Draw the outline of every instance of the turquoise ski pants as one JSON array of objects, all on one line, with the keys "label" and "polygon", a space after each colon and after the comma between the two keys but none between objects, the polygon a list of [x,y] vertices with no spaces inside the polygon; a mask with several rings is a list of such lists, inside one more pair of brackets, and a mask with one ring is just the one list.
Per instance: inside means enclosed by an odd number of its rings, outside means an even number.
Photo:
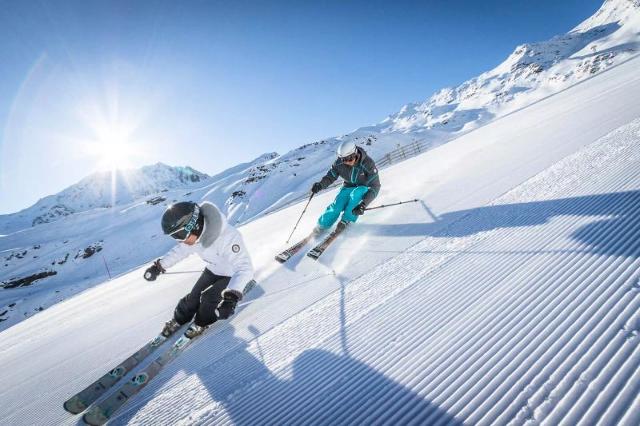
[{"label": "turquoise ski pants", "polygon": [[351,212],[357,206],[370,188],[366,186],[358,186],[356,187],[342,187],[333,202],[327,208],[323,214],[318,218],[318,226],[323,229],[331,228],[342,212],[342,220],[346,222],[355,222],[358,217]]}]

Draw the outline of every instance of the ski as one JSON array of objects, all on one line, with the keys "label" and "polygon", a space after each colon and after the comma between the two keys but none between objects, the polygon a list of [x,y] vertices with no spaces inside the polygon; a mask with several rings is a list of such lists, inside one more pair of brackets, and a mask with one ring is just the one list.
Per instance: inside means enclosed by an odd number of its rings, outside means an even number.
[{"label": "ski", "polygon": [[[138,393],[172,361],[180,355],[191,342],[206,333],[204,333],[191,339],[183,335],[170,347],[149,364],[146,368],[137,374],[129,381],[120,386],[116,391],[102,402],[93,405],[83,417],[84,422],[92,426],[96,426],[105,424],[117,410],[121,408],[129,399]],[[247,294],[256,284],[255,280],[251,280],[242,293]]]},{"label": "ski", "polygon": [[128,382],[122,385],[119,389],[106,399],[100,403],[92,406],[89,410],[83,417],[84,422],[90,425],[104,425],[116,411],[129,399],[141,390],[170,362],[174,359],[190,344],[192,340],[183,335],[166,351],[158,357],[144,370],[136,375]]},{"label": "ski", "polygon": [[341,221],[331,233],[321,242],[313,248],[307,253],[307,256],[315,260],[317,260],[324,252],[335,239],[347,228],[348,224],[347,222],[343,222]]},{"label": "ski", "polygon": [[315,237],[315,233],[311,233],[311,234],[292,246],[288,248],[276,256],[275,260],[281,263],[284,263],[297,253],[310,241]]},{"label": "ski", "polygon": [[108,372],[93,383],[64,402],[63,406],[65,410],[73,414],[78,414],[82,412],[107,391],[129,372],[148,356],[150,355],[168,339],[160,334],[147,343],[117,366]]}]

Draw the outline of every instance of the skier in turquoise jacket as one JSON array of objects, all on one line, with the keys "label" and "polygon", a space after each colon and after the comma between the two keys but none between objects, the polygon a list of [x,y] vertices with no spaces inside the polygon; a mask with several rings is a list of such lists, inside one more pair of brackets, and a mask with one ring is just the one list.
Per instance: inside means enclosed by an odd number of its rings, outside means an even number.
[{"label": "skier in turquoise jacket", "polygon": [[342,213],[340,226],[345,226],[356,221],[359,215],[364,214],[365,210],[378,194],[381,187],[377,168],[374,162],[361,147],[357,147],[353,141],[346,141],[341,143],[337,150],[338,157],[324,177],[313,185],[310,191],[314,194],[328,187],[340,176],[345,182],[333,201],[319,218],[315,229],[315,233],[320,233],[332,226]]}]

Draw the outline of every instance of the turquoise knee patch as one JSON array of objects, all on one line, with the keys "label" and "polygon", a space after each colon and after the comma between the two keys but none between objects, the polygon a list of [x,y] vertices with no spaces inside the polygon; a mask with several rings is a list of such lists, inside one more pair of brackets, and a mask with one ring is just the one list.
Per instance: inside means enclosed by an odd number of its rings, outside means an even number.
[{"label": "turquoise knee patch", "polygon": [[332,203],[328,206],[324,213],[320,216],[318,220],[318,224],[321,228],[325,229],[331,227],[345,209],[351,198],[351,190],[354,188],[344,188],[343,186],[336,196],[336,197]]},{"label": "turquoise knee patch", "polygon": [[350,198],[344,209],[342,220],[349,222],[353,222],[357,221],[358,216],[353,214],[352,211],[362,200],[366,193],[368,192],[369,188],[365,186],[359,186],[351,189],[350,193]]}]

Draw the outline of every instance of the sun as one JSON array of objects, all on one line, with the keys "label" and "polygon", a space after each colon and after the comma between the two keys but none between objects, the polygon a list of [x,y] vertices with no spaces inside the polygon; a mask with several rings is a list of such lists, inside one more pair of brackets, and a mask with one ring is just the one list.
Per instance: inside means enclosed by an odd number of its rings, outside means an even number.
[{"label": "sun", "polygon": [[102,125],[93,125],[93,136],[85,145],[85,150],[94,163],[94,169],[99,172],[110,172],[111,186],[111,206],[117,204],[117,193],[123,183],[126,187],[130,187],[130,172],[134,167],[134,159],[141,157],[138,146],[135,142],[133,135],[135,127],[125,126],[120,123],[108,123],[104,121],[97,121]]},{"label": "sun", "polygon": [[131,138],[131,133],[122,125],[114,124],[103,126],[96,130],[96,138],[88,143],[87,150],[90,155],[95,158],[97,163],[96,167],[100,170],[112,170],[132,168],[133,164],[133,160],[138,153]]}]

